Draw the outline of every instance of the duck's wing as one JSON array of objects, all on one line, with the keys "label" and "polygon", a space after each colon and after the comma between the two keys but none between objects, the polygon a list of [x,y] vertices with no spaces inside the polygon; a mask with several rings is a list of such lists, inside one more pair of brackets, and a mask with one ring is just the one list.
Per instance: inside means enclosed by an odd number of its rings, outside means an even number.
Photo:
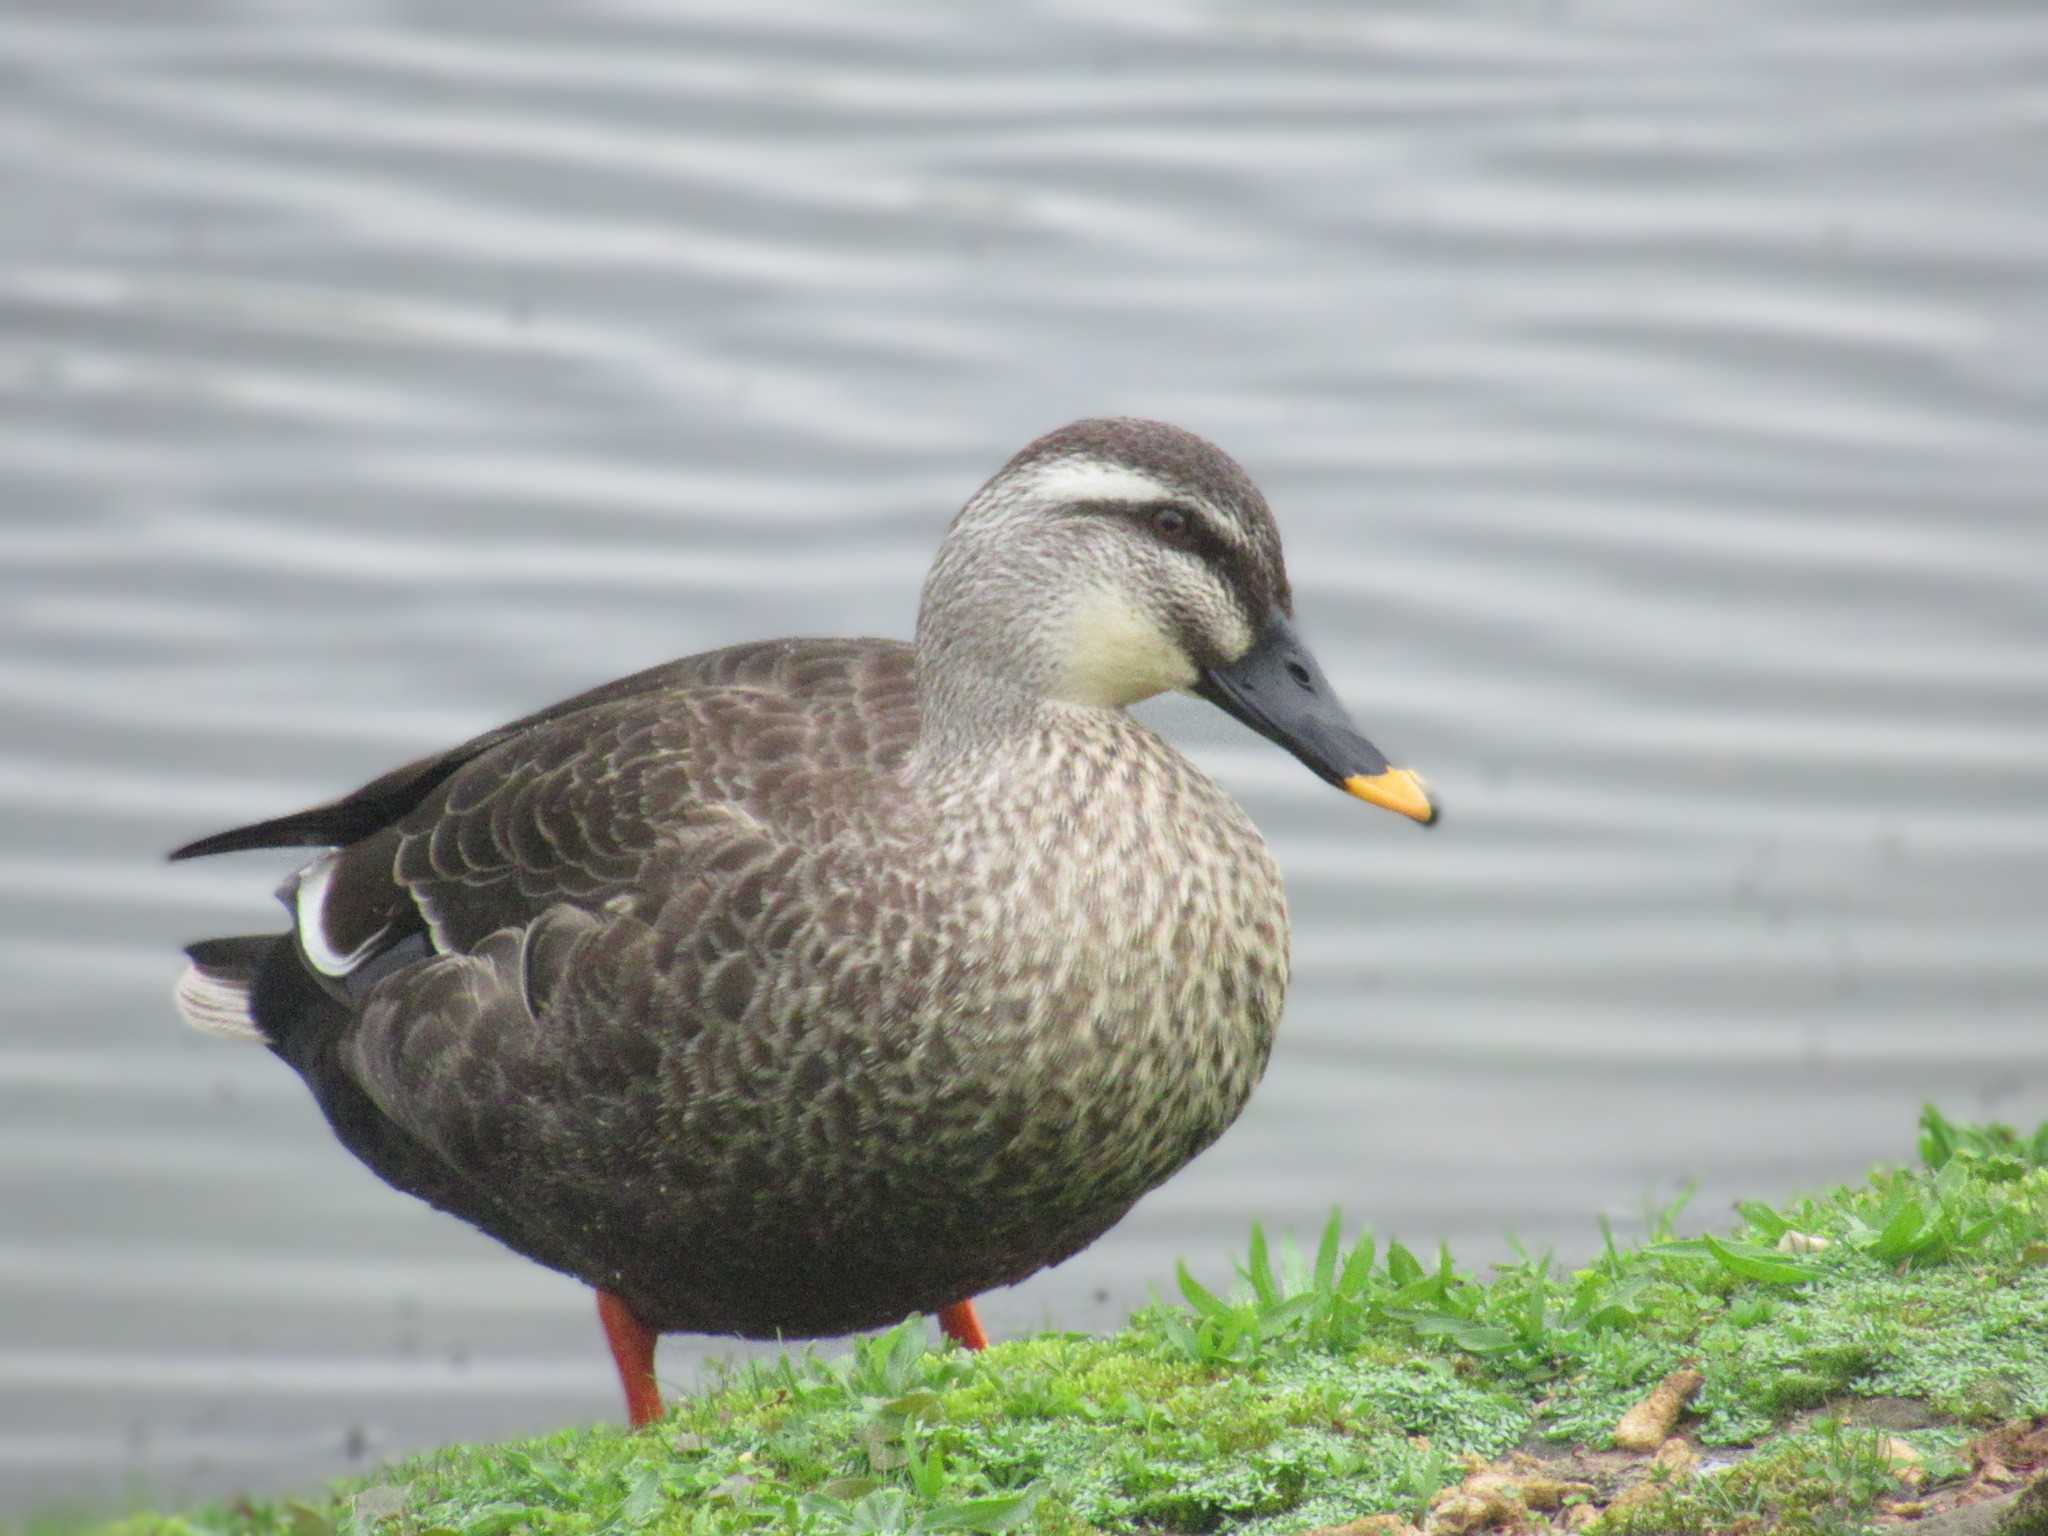
[{"label": "duck's wing", "polygon": [[[302,1074],[342,1142],[386,1181],[465,1219],[542,1262],[605,1286],[648,1255],[682,1188],[754,1188],[769,1176],[760,1139],[680,1130],[675,1105],[723,1103],[744,1120],[780,1046],[758,1030],[792,947],[877,904],[852,890],[834,838],[890,798],[886,785],[915,740],[917,717],[909,648],[887,641],[797,641],[736,648],[640,673],[390,774],[330,805],[203,840],[180,853],[338,842],[284,885],[292,932],[195,944],[177,997],[195,1027],[266,1043]],[[801,963],[803,986],[858,988],[859,976],[840,976],[844,945]]]},{"label": "duck's wing", "polygon": [[436,955],[466,955],[495,933],[523,929],[557,905],[618,919],[660,899],[692,871],[759,855],[763,844],[812,843],[846,810],[855,782],[892,769],[915,739],[916,715],[908,647],[890,641],[792,640],[742,646],[670,663],[599,688],[392,772],[330,804],[204,838],[177,851],[176,858],[271,846],[329,846],[279,892],[293,914],[302,962],[329,995],[354,1005],[394,970]]}]

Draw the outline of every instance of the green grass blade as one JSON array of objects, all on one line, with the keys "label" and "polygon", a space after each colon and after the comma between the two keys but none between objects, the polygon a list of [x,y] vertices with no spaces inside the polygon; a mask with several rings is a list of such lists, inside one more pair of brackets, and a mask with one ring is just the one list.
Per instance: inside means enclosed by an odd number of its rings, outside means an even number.
[{"label": "green grass blade", "polygon": [[1723,1267],[1738,1277],[1771,1284],[1803,1284],[1814,1278],[1817,1266],[1796,1261],[1769,1250],[1722,1242],[1710,1236],[1703,1239],[1706,1248]]},{"label": "green grass blade", "polygon": [[1405,1288],[1424,1276],[1426,1272],[1421,1264],[1408,1249],[1397,1241],[1389,1241],[1386,1264],[1389,1279],[1398,1287]]},{"label": "green grass blade", "polygon": [[1176,1267],[1178,1284],[1182,1294],[1196,1313],[1205,1318],[1218,1318],[1226,1315],[1233,1309],[1194,1279],[1183,1260],[1177,1263]]},{"label": "green grass blade", "polygon": [[1318,1295],[1328,1296],[1334,1293],[1337,1270],[1341,1249],[1341,1215],[1334,1206],[1320,1238],[1313,1271],[1313,1288]]},{"label": "green grass blade", "polygon": [[1360,1299],[1370,1286],[1377,1261],[1377,1247],[1375,1238],[1368,1232],[1362,1234],[1344,1261],[1337,1283],[1338,1294],[1347,1299]]},{"label": "green grass blade", "polygon": [[1280,1300],[1280,1290],[1272,1268],[1268,1246],[1261,1225],[1255,1222],[1252,1226],[1247,1271],[1247,1277],[1259,1305],[1263,1308],[1272,1306]]}]

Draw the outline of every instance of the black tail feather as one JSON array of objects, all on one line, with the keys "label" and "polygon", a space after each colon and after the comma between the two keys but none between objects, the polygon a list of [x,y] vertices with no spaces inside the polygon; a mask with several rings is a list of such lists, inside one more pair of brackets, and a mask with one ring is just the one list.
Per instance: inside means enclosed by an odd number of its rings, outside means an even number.
[{"label": "black tail feather", "polygon": [[334,807],[321,807],[209,835],[181,846],[167,856],[171,862],[218,854],[264,848],[303,846],[310,847],[335,846],[346,840],[340,833],[345,829],[335,826]]},{"label": "black tail feather", "polygon": [[251,986],[263,961],[284,935],[272,933],[199,940],[187,945],[184,952],[191,961],[222,979]]},{"label": "black tail feather", "polygon": [[404,765],[341,799],[286,815],[216,833],[181,846],[167,856],[173,861],[262,848],[346,846],[378,831],[408,813],[462,765],[501,738],[501,731],[435,757]]}]

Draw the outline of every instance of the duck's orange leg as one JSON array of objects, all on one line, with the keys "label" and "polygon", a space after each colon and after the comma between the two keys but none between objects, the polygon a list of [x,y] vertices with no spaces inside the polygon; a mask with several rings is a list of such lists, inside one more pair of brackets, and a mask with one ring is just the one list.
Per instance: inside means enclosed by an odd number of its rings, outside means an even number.
[{"label": "duck's orange leg", "polygon": [[988,1338],[979,1319],[973,1301],[969,1298],[940,1309],[938,1320],[942,1333],[973,1352],[988,1348]]},{"label": "duck's orange leg", "polygon": [[597,1290],[598,1313],[624,1390],[630,1426],[638,1429],[662,1417],[663,1406],[654,1375],[654,1358],[657,1335],[636,1316],[622,1299],[608,1291]]}]

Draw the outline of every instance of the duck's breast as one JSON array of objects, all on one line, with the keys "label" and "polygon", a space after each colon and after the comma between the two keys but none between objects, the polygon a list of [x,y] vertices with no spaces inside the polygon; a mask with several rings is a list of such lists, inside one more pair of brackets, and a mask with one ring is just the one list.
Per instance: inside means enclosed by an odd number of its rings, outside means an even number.
[{"label": "duck's breast", "polygon": [[1001,1130],[979,1176],[994,1202],[1118,1211],[1174,1172],[1233,1123],[1268,1061],[1289,978],[1288,914],[1278,868],[1249,818],[1221,789],[1153,733],[1123,715],[1089,710],[1056,722],[1002,770],[1003,782],[947,806],[926,887],[952,952],[945,990],[928,998],[924,1035],[947,1045]]}]

